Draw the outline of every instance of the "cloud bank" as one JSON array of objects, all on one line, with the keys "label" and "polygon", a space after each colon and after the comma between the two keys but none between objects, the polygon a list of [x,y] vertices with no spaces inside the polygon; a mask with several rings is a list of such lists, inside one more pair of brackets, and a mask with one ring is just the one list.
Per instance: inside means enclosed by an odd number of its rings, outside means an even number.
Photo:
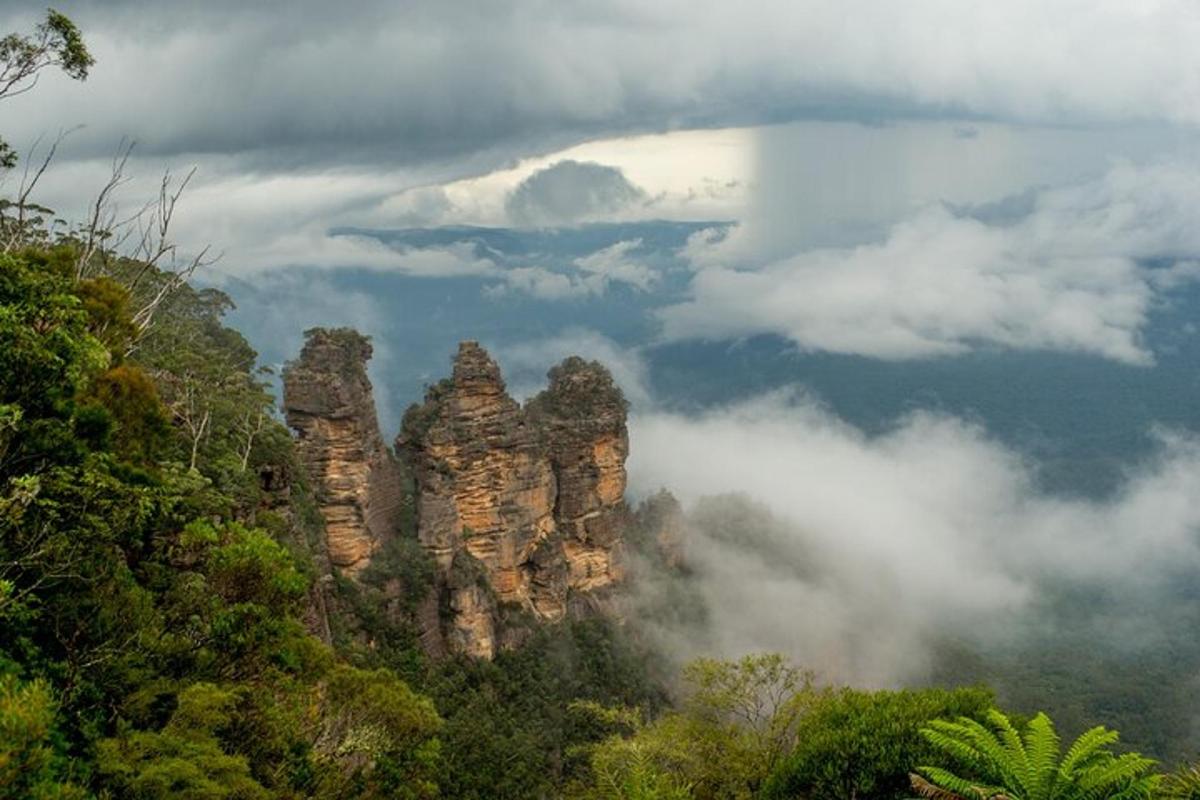
[{"label": "cloud bank", "polygon": [[1032,466],[970,424],[922,412],[900,420],[888,434],[869,438],[802,395],[779,394],[694,417],[647,410],[631,418],[631,487],[644,495],[666,485],[691,509],[687,548],[692,584],[710,617],[704,629],[667,627],[660,632],[677,652],[738,654],[758,650],[781,651],[833,678],[869,685],[893,685],[926,677],[938,641],[949,636],[976,643],[1000,643],[1055,590],[1101,589],[1118,610],[1096,641],[1148,642],[1163,609],[1155,600],[1172,580],[1200,569],[1200,496],[1193,490],[1200,471],[1200,442],[1164,435],[1158,457],[1134,471],[1114,496],[1097,502],[1048,496],[1035,489]]},{"label": "cloud bank", "polygon": [[1154,360],[1141,338],[1149,316],[1168,290],[1197,278],[1200,234],[1189,213],[1200,200],[1200,170],[1188,163],[1149,167],[1117,166],[1095,181],[1030,193],[1028,210],[1011,218],[934,205],[892,226],[880,242],[851,247],[804,250],[754,270],[726,262],[726,242],[698,235],[686,252],[697,269],[689,300],[660,311],[666,339],[735,338],[770,332],[790,339],[803,349],[898,359],[958,355],[981,345],[1084,353],[1140,365]]},{"label": "cloud bank", "polygon": [[501,282],[485,286],[483,290],[486,296],[496,299],[502,298],[511,291],[525,293],[539,299],[551,301],[602,296],[614,285],[620,284],[640,292],[649,292],[659,280],[658,272],[637,259],[634,253],[643,243],[636,239],[616,243],[573,260],[568,268],[555,270],[539,266],[518,266],[505,270],[500,276]]}]

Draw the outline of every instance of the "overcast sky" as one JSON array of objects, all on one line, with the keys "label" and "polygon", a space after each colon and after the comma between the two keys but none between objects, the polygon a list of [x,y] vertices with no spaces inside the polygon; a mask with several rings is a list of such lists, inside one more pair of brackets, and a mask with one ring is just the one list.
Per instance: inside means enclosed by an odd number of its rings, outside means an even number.
[{"label": "overcast sky", "polygon": [[[598,296],[618,282],[650,292],[657,282],[622,249],[564,263],[561,275],[521,265],[506,274],[468,247],[398,252],[371,239],[328,235],[337,226],[388,228],[453,224],[556,226],[607,220],[729,220],[738,224],[727,237],[699,238],[685,253],[695,274],[687,297],[653,314],[664,339],[783,335],[803,348],[893,358],[954,356],[982,342],[1008,348],[1057,349],[1146,364],[1155,359],[1140,339],[1146,318],[1164,292],[1192,279],[1195,233],[1185,211],[1200,201],[1196,131],[1200,116],[1200,5],[1182,0],[1140,2],[1012,0],[985,4],[940,0],[888,3],[847,0],[655,0],[464,0],[237,2],[82,0],[60,5],[80,26],[98,62],[86,84],[49,74],[34,92],[0,104],[0,131],[25,152],[38,137],[74,126],[40,200],[70,216],[103,182],[111,155],[126,136],[138,142],[125,201],[133,206],[163,168],[200,170],[181,210],[177,234],[186,249],[209,244],[226,255],[214,274],[247,277],[294,267],[364,267],[426,278],[476,276],[549,300]],[[43,12],[40,1],[0,3],[0,30],[29,30]],[[1176,259],[1162,275],[1144,270],[1143,260]]]},{"label": "overcast sky", "polygon": [[[1185,0],[1122,2],[1111,0],[1020,0],[983,4],[936,0],[889,4],[856,0],[747,0],[737,3],[708,0],[463,0],[236,2],[69,0],[59,6],[82,26],[99,62],[86,88],[48,80],[37,96],[6,110],[7,126],[18,140],[68,121],[88,124],[85,150],[104,155],[120,135],[134,134],[147,152],[172,155],[203,153],[238,156],[262,164],[344,164],[352,161],[409,165],[446,161],[485,164],[613,134],[823,118],[846,118],[880,122],[900,116],[971,116],[1031,122],[1110,125],[1138,121],[1194,123],[1200,119],[1200,8]],[[0,19],[6,29],[27,27],[43,9],[43,2],[5,0]]]}]

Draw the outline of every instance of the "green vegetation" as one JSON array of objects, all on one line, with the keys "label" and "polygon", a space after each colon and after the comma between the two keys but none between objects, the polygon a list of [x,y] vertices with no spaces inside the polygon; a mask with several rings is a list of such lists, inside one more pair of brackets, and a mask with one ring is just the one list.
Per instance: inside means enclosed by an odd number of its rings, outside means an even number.
[{"label": "green vegetation", "polygon": [[[0,701],[6,735],[0,770],[12,770],[10,797],[102,788],[117,797],[394,796],[402,784],[412,797],[432,796],[441,722],[431,704],[389,672],[366,671],[344,664],[299,621],[310,595],[312,566],[284,542],[305,540],[302,530],[279,539],[255,524],[259,509],[276,502],[259,482],[262,471],[285,468],[291,440],[268,416],[250,441],[235,422],[263,412],[268,399],[253,376],[253,354],[238,334],[219,326],[220,299],[205,293],[179,292],[130,357],[128,335],[114,335],[123,303],[95,304],[89,286],[74,277],[76,250],[67,245],[0,255],[0,392],[4,410],[0,465]],[[200,436],[168,406],[181,373],[194,383],[189,412],[217,421]]]},{"label": "green vegetation", "polygon": [[982,689],[865,692],[816,686],[811,675],[789,666],[779,655],[756,655],[731,662],[700,659],[684,668],[684,696],[677,708],[648,721],[639,710],[578,703],[575,708],[613,731],[602,743],[588,748],[589,773],[574,789],[575,797],[588,798],[684,797],[711,800],[719,798],[901,798],[910,796],[909,775],[914,765],[937,754],[920,733],[922,727],[939,718],[967,714],[982,717],[991,706],[992,694]]},{"label": "green vegetation", "polygon": [[925,797],[946,800],[953,798],[972,800],[1002,796],[1016,800],[1083,800],[1087,798],[1152,798],[1162,777],[1148,773],[1154,762],[1135,753],[1116,755],[1107,749],[1118,741],[1118,733],[1097,726],[1084,733],[1062,755],[1058,735],[1047,715],[1037,714],[1020,733],[1005,714],[991,709],[984,723],[965,717],[955,721],[935,720],[921,733],[946,758],[960,767],[958,773],[942,767],[923,766],[911,777],[914,788]]},{"label": "green vegetation", "polygon": [[990,690],[966,688],[949,691],[937,689],[867,692],[848,689],[826,690],[814,701],[796,729],[796,747],[770,778],[764,797],[783,799],[799,795],[843,798],[868,797],[895,800],[911,796],[908,774],[915,764],[928,763],[937,754],[920,733],[923,727],[941,718],[982,719],[994,703]]}]

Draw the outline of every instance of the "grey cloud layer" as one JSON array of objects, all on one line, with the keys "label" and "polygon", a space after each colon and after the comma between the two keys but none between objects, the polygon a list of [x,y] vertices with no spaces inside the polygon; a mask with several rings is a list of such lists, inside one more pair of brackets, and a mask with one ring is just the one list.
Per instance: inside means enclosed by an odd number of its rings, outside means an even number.
[{"label": "grey cloud layer", "polygon": [[[90,126],[78,145],[94,154],[107,153],[121,134],[135,136],[151,154],[214,153],[248,155],[263,163],[309,164],[357,159],[411,164],[474,156],[480,169],[514,155],[619,132],[824,116],[877,119],[898,114],[962,113],[1023,120],[1088,121],[1164,120],[1191,124],[1200,120],[1200,8],[1182,0],[1153,3],[1018,0],[984,6],[948,0],[893,4],[838,0],[753,0],[749,3],[615,0],[599,3],[522,0],[512,3],[428,0],[334,4],[306,0],[289,4],[116,2],[63,3],[88,33],[99,63],[84,87],[48,79],[38,92],[7,104],[5,129],[17,143],[75,121]],[[6,2],[0,28],[26,27],[41,11],[41,2]]]}]

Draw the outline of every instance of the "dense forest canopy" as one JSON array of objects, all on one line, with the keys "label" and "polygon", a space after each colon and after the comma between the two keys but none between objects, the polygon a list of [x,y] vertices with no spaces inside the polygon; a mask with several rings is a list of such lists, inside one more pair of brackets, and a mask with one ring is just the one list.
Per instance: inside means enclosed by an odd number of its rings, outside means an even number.
[{"label": "dense forest canopy", "polygon": [[[415,599],[428,589],[428,567],[407,514],[395,546],[378,557],[361,580],[317,581],[323,522],[254,350],[222,320],[232,303],[223,293],[187,282],[204,257],[180,257],[163,224],[127,247],[100,197],[94,219],[62,226],[26,192],[39,174],[37,163],[0,208],[0,798],[550,798],[904,798],[916,792],[936,800],[1193,797],[1200,793],[1200,776],[1188,769],[1164,778],[1150,759],[1120,750],[1116,733],[1094,727],[1064,748],[1047,716],[1006,717],[987,687],[874,691],[826,685],[776,654],[693,661],[680,668],[656,652],[636,624],[595,617],[542,626],[491,662],[461,657],[430,659],[420,649],[412,617]],[[69,19],[52,11],[33,33],[0,38],[0,95],[31,89],[40,69],[57,69],[83,80],[94,62]],[[179,195],[166,181],[152,218],[168,223]],[[0,166],[15,168],[18,156],[0,140]],[[687,603],[686,588],[674,587],[667,600]]]}]

